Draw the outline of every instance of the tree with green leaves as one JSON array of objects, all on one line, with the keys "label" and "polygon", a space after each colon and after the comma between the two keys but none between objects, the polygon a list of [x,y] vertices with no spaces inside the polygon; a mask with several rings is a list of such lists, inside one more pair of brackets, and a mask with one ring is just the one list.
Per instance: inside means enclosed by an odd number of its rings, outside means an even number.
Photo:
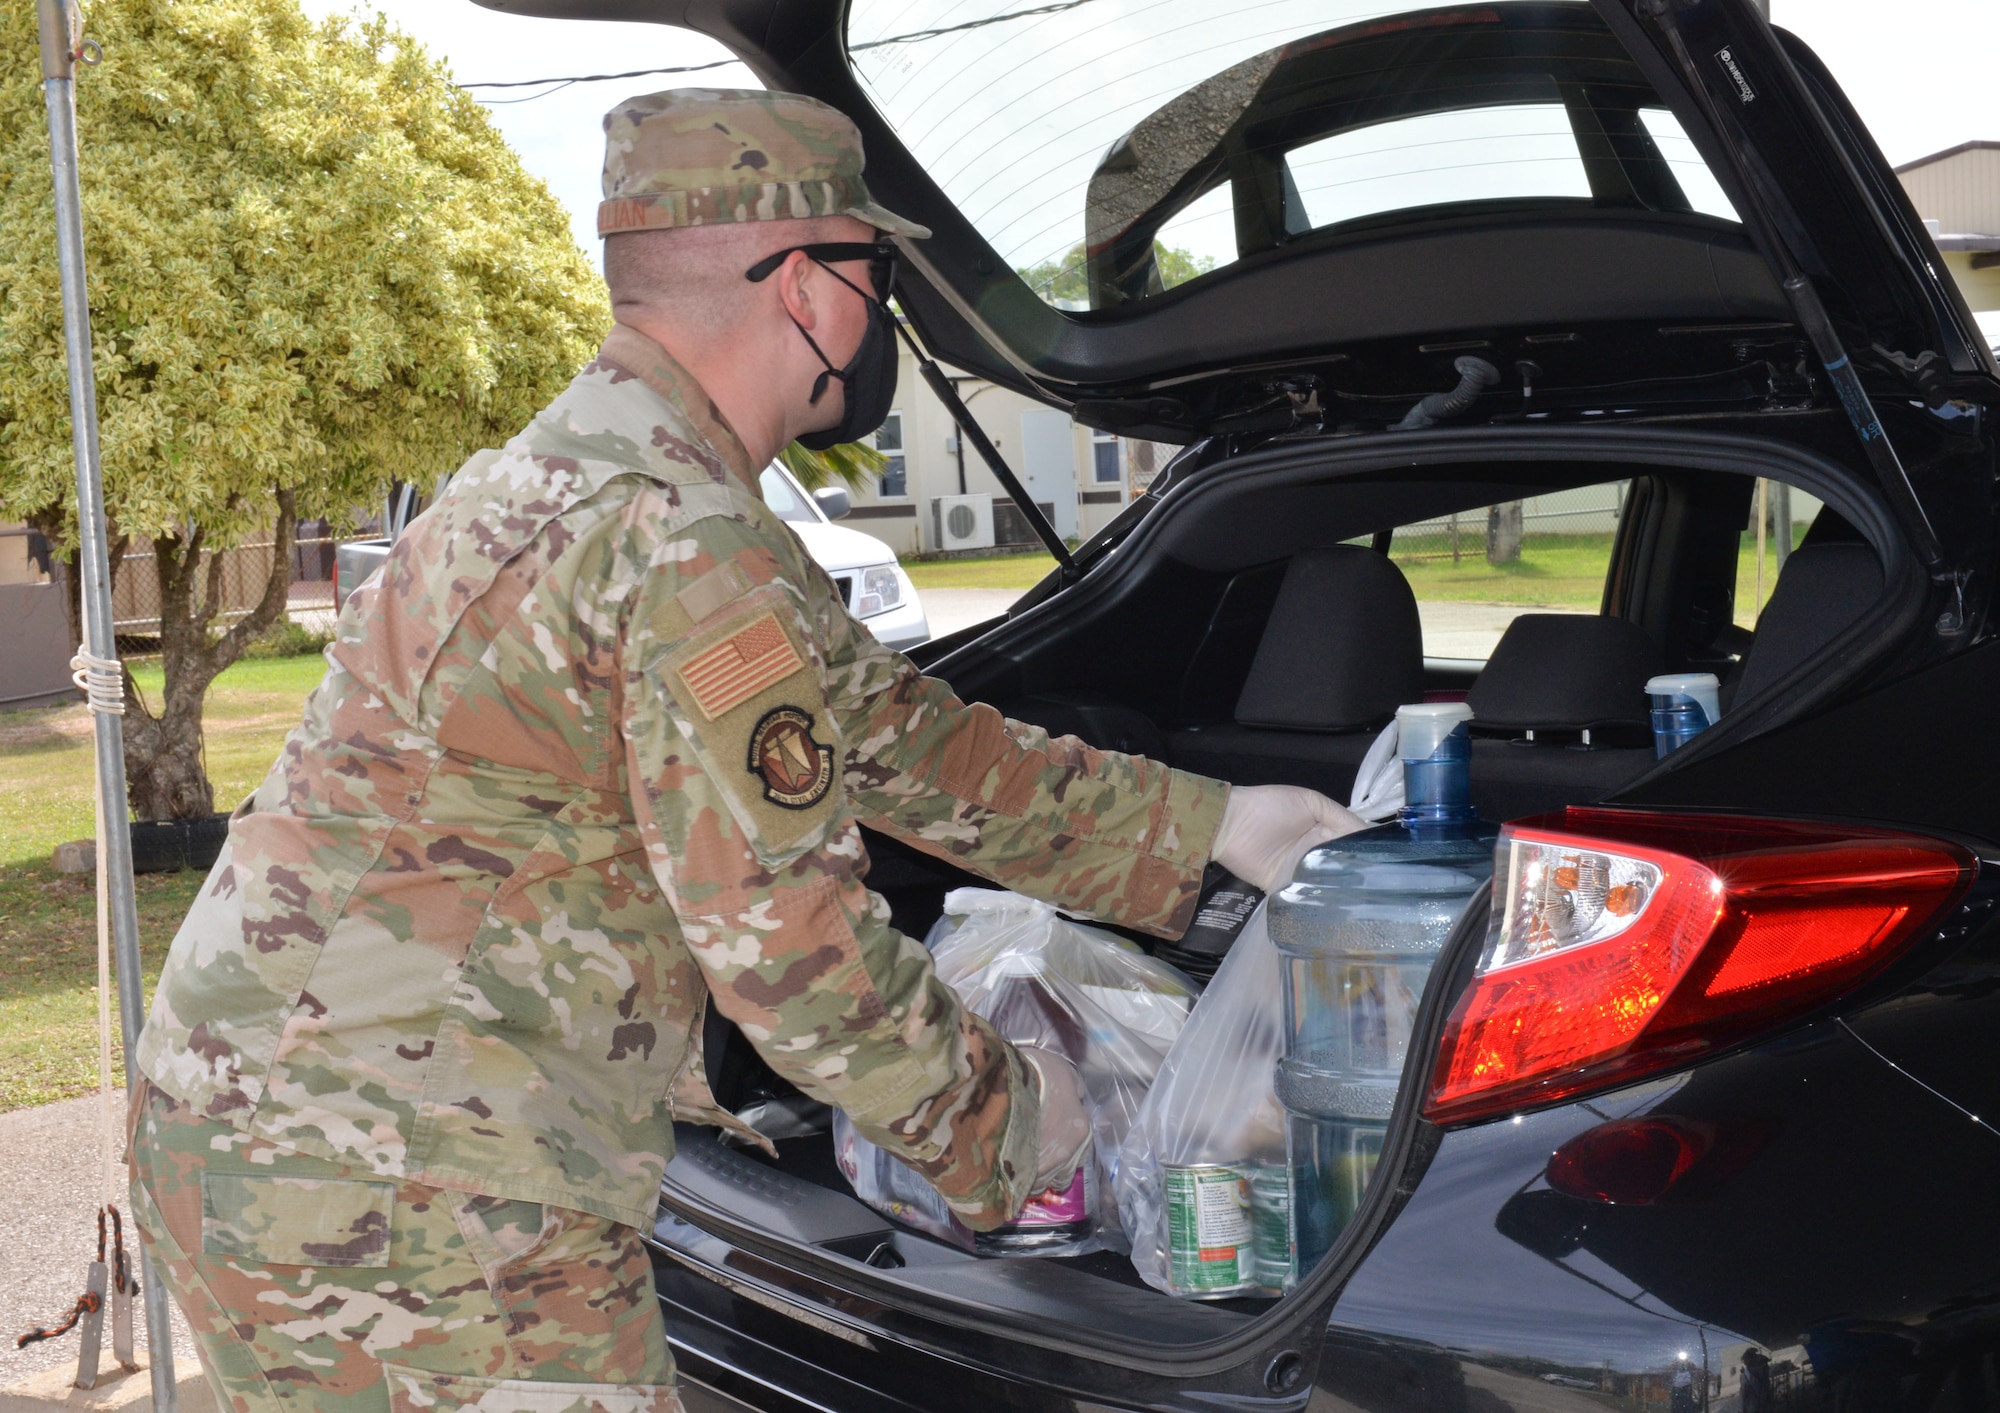
[{"label": "tree with green leaves", "polygon": [[[1052,260],[1019,270],[1019,275],[1039,296],[1052,303],[1071,303],[1088,308],[1090,298],[1085,245],[1079,243],[1059,260]],[[1155,241],[1154,256],[1163,289],[1170,289],[1215,268],[1215,258],[1205,255],[1198,256],[1182,248],[1170,247]]]},{"label": "tree with green leaves", "polygon": [[[453,87],[441,66],[384,21],[308,23],[293,0],[94,0],[87,17],[104,59],[77,79],[80,168],[108,513],[114,554],[148,546],[161,604],[162,700],[142,703],[127,676],[125,731],[131,804],[141,818],[192,818],[215,807],[201,757],[201,704],[211,681],[286,613],[295,524],[302,516],[349,524],[396,480],[427,488],[479,447],[501,444],[567,383],[609,325],[604,288],[572,238],[565,211],[508,149],[480,105]],[[15,3],[0,14],[0,48],[15,58],[0,91],[0,339],[0,517],[26,520],[65,548],[75,545],[73,474],[44,111],[35,68],[34,6]],[[269,574],[247,614],[225,611],[222,550],[275,539]]]}]

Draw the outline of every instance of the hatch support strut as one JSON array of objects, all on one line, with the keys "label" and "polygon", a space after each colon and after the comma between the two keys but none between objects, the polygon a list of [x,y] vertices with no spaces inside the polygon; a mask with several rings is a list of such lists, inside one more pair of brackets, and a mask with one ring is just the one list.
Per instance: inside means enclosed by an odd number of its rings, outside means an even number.
[{"label": "hatch support strut", "polygon": [[[1776,270],[1780,284],[1831,383],[1879,481],[1895,507],[1926,571],[1937,577],[1943,565],[1943,553],[1931,523],[1815,288],[1761,203],[1784,200],[1759,175],[1765,164],[1740,124],[1726,121],[1693,60],[1671,2],[1651,0],[1639,7],[1656,21],[1666,38],[1695,102],[1701,107],[1711,129],[1726,143],[1742,186],[1756,196],[1740,214]],[[1754,165],[1745,155],[1757,156]]]},{"label": "hatch support strut", "polygon": [[970,413],[951,380],[921,348],[900,318],[891,319],[915,359],[923,378],[955,420],[962,437],[970,438],[974,447],[1056,561],[1065,585],[1080,573],[1066,544]]}]

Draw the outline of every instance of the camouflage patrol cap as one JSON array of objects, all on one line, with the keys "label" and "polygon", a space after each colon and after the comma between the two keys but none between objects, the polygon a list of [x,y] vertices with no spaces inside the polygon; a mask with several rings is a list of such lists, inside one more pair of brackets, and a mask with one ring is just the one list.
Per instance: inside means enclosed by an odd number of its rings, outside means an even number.
[{"label": "camouflage patrol cap", "polygon": [[765,91],[681,89],[628,98],[605,115],[606,149],[598,234],[846,214],[891,234],[926,238],[929,229],[891,213],[871,199],[861,176],[865,161],[860,133],[851,120],[834,108],[806,96]]}]

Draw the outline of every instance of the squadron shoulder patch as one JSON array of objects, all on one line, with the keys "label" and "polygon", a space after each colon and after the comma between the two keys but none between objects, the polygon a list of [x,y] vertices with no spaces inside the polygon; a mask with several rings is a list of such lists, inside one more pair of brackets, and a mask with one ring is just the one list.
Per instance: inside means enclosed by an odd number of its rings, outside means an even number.
[{"label": "squadron shoulder patch", "polygon": [[767,613],[680,665],[678,672],[697,706],[708,719],[713,720],[805,665],[773,614]]},{"label": "squadron shoulder patch", "polygon": [[813,716],[797,707],[779,706],[761,717],[750,735],[747,764],[750,771],[764,783],[763,798],[786,809],[804,810],[818,804],[828,794],[833,776],[832,750],[812,738]]}]

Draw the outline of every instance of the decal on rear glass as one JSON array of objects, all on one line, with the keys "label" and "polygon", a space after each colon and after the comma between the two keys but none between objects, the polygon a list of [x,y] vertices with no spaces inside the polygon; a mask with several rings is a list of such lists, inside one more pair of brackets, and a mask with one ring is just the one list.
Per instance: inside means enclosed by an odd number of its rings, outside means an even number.
[{"label": "decal on rear glass", "polygon": [[1717,52],[1716,57],[1733,84],[1742,103],[1747,104],[1755,101],[1756,93],[1734,57],[1732,48],[1726,47]]}]

